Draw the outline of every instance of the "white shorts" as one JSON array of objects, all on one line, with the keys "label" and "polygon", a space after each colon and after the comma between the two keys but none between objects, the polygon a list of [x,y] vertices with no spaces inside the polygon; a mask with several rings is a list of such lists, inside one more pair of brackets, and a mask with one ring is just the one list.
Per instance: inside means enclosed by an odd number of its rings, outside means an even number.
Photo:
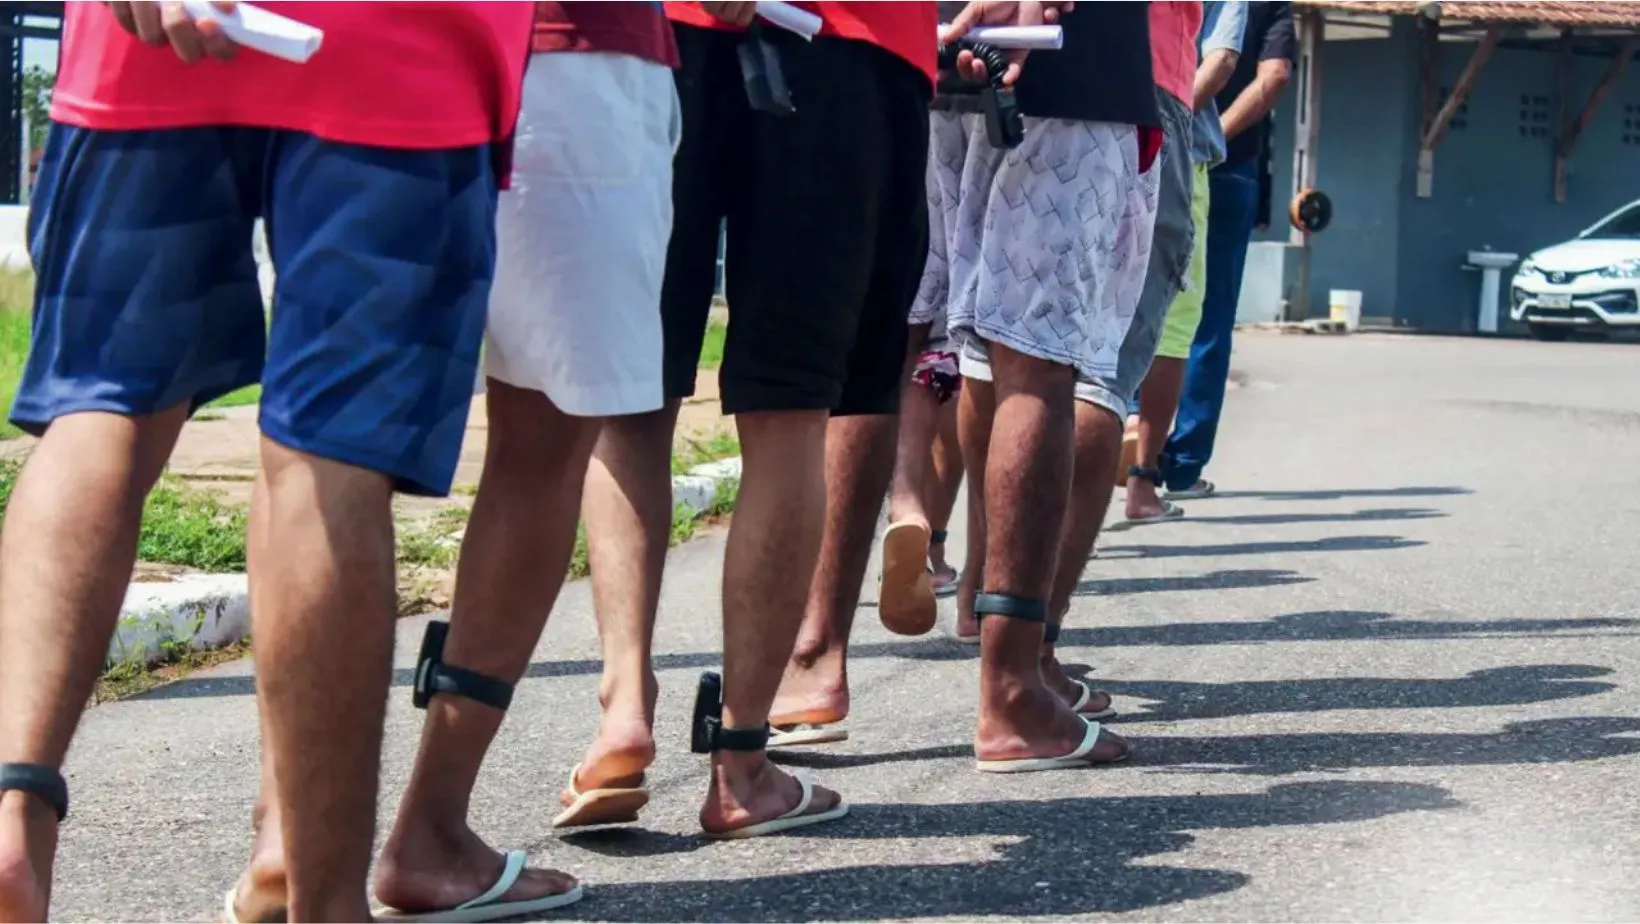
[{"label": "white shorts", "polygon": [[1024,144],[1006,151],[990,145],[981,115],[935,111],[931,121],[931,149],[927,179],[931,230],[930,255],[910,322],[929,323],[944,313],[953,339],[962,344],[962,374],[989,381],[987,344],[998,343],[1027,355],[1074,367],[1083,379],[1114,375],[1120,347],[1135,313],[1148,262],[1157,195],[1157,170],[1140,170],[1138,132],[1132,125],[1028,118]]},{"label": "white shorts", "polygon": [[498,258],[490,305],[485,352],[486,375],[507,384],[544,393],[565,413],[577,416],[625,415],[656,410],[663,405],[661,288],[672,219],[672,155],[681,133],[681,116],[671,69],[627,55],[595,52],[536,53],[526,74],[510,190],[500,195],[497,224]]}]

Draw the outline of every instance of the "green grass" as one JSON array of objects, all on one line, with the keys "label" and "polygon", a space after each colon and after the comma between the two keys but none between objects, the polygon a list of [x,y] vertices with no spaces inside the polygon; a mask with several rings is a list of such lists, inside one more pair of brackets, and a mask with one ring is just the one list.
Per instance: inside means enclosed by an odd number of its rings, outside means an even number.
[{"label": "green grass", "polygon": [[674,448],[672,463],[672,474],[684,474],[696,466],[739,455],[740,448],[736,434],[726,430],[720,430],[704,436],[686,436],[681,438],[681,445]]},{"label": "green grass", "polygon": [[[146,501],[139,541],[138,558],[147,562],[175,565],[207,572],[237,572],[245,569],[246,511],[243,506],[227,503],[211,492],[192,488],[166,476],[153,490]],[[1,521],[22,466],[16,460],[0,460],[0,517]]]},{"label": "green grass", "polygon": [[[14,271],[0,272],[0,415],[9,414],[23,371],[30,343],[33,278],[31,273]],[[7,420],[0,419],[0,439],[16,438],[22,433]]]},{"label": "green grass", "polygon": [[702,370],[715,370],[721,365],[723,358],[724,345],[726,336],[726,324],[715,319],[709,321],[702,347],[698,368]]}]

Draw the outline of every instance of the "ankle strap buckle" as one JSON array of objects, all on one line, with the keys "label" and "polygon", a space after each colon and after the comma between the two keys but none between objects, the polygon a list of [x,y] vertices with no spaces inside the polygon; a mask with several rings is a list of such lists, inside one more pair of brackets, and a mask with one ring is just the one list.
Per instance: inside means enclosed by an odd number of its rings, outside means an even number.
[{"label": "ankle strap buckle", "polygon": [[461,696],[504,712],[509,708],[514,692],[513,685],[477,672],[445,664],[442,658],[449,627],[448,622],[435,620],[428,623],[418,660],[412,692],[412,702],[415,708],[425,710],[435,694]]},{"label": "ankle strap buckle", "polygon": [[703,673],[699,680],[691,731],[691,752],[705,754],[717,751],[755,752],[765,750],[770,734],[769,725],[749,729],[724,727],[722,719],[722,678],[718,673],[708,671]]}]

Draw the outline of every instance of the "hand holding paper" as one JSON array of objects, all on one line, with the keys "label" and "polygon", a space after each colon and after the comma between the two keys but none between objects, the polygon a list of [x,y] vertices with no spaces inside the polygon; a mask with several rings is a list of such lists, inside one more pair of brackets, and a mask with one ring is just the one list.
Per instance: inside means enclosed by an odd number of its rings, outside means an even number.
[{"label": "hand holding paper", "polygon": [[789,3],[778,0],[757,0],[757,14],[775,25],[791,31],[807,39],[811,39],[822,29],[823,19]]}]

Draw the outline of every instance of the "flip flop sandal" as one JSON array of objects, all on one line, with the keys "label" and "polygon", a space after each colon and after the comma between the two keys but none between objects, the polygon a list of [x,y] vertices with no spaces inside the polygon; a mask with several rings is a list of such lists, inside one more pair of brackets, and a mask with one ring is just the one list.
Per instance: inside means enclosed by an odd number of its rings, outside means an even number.
[{"label": "flip flop sandal", "polygon": [[579,882],[570,891],[534,899],[506,902],[498,900],[515,885],[526,867],[527,853],[521,850],[507,851],[504,869],[494,885],[477,897],[447,910],[410,914],[384,907],[373,910],[373,917],[379,921],[406,922],[449,922],[453,924],[475,924],[526,915],[531,915],[576,903],[584,897],[584,888]]},{"label": "flip flop sandal", "polygon": [[1196,483],[1189,488],[1176,491],[1170,489],[1166,492],[1168,497],[1183,500],[1207,498],[1213,496],[1216,492],[1216,485],[1212,482],[1205,479],[1199,479]]},{"label": "flip flop sandal", "polygon": [[1092,699],[1095,691],[1086,683],[1080,680],[1071,681],[1079,688],[1078,698],[1072,706],[1073,710],[1087,720],[1096,720],[1117,717],[1118,713],[1112,706],[1096,712],[1083,712],[1084,708]]},{"label": "flip flop sandal", "polygon": [[578,789],[577,780],[581,767],[579,763],[571,772],[567,787],[559,799],[566,807],[552,822],[553,828],[572,828],[634,823],[638,820],[639,812],[649,801],[649,793],[642,786],[597,788],[582,792]]},{"label": "flip flop sandal", "polygon": [[1080,745],[1069,753],[1056,757],[1017,759],[1013,760],[976,760],[976,770],[987,773],[1024,773],[1086,767],[1125,760],[1128,756],[1126,752],[1112,760],[1095,760],[1090,756],[1100,740],[1101,726],[1097,721],[1088,721],[1085,736]]},{"label": "flip flop sandal", "polygon": [[935,598],[945,598],[955,595],[960,588],[961,572],[954,569],[951,570],[949,578],[943,581],[937,581],[938,575],[930,568],[930,581]]},{"label": "flip flop sandal", "polygon": [[1163,513],[1146,517],[1134,518],[1127,519],[1118,524],[1122,528],[1128,528],[1183,518],[1185,514],[1185,509],[1169,501],[1163,500]]},{"label": "flip flop sandal", "polygon": [[883,568],[879,583],[878,610],[881,623],[894,634],[913,636],[926,634],[937,624],[937,605],[927,568],[927,561],[930,532],[922,523],[901,521],[890,525],[883,538]]},{"label": "flip flop sandal", "polygon": [[771,820],[721,832],[704,831],[703,835],[709,839],[720,840],[747,839],[773,834],[839,819],[847,815],[850,807],[844,800],[829,809],[818,812],[809,812],[814,793],[813,784],[803,775],[794,776],[801,788],[801,797],[797,805],[785,814]]},{"label": "flip flop sandal", "polygon": [[791,724],[772,724],[767,748],[774,749],[835,743],[849,741],[849,731],[835,724],[789,723]]}]

